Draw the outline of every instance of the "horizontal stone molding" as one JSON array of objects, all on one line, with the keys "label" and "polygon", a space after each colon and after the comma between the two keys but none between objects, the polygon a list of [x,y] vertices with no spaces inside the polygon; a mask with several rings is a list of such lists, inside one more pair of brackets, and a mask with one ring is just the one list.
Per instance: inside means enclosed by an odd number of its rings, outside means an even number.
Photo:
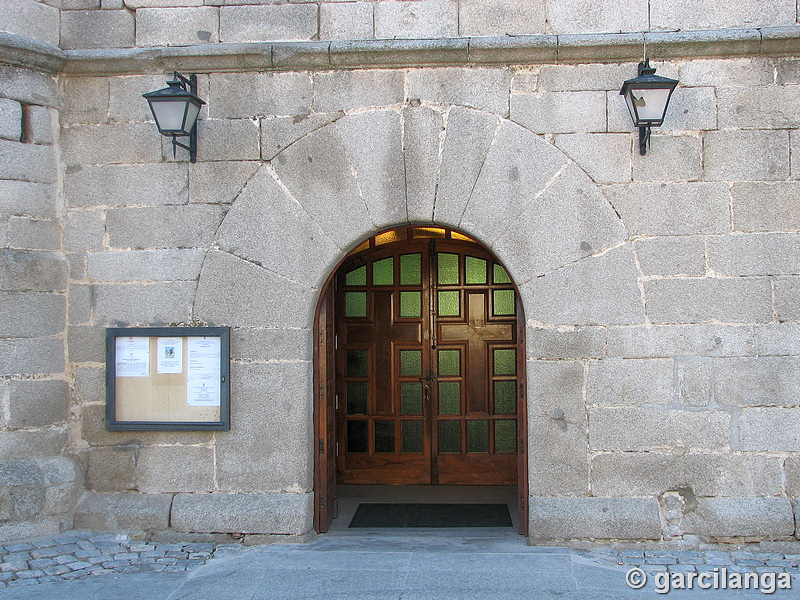
[{"label": "horizontal stone molding", "polygon": [[[122,49],[53,50],[67,57],[63,72],[74,75],[96,75],[123,74],[177,70],[209,72],[335,68],[406,67],[452,65],[519,64],[592,62],[610,62],[640,60],[644,52],[653,59],[750,56],[762,55],[775,56],[796,54],[800,49],[800,27],[790,27],[611,34],[571,34],[435,39],[425,40],[366,40],[354,41],[225,43],[172,47],[157,47]],[[0,60],[4,57],[7,34],[0,38]]]},{"label": "horizontal stone molding", "polygon": [[0,32],[0,62],[12,65],[50,73],[57,73],[61,71],[66,61],[66,55],[64,51],[54,45],[15,34]]}]

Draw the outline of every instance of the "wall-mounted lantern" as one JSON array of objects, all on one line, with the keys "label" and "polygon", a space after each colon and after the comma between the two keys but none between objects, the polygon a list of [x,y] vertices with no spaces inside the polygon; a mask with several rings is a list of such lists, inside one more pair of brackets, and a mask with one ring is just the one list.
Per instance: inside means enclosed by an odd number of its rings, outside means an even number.
[{"label": "wall-mounted lantern", "polygon": [[650,138],[650,128],[662,125],[667,107],[673,91],[678,84],[676,80],[655,75],[656,69],[649,66],[649,59],[638,64],[639,76],[624,82],[620,94],[624,96],[633,121],[634,126],[639,128],[639,147],[641,155],[645,155]]},{"label": "wall-mounted lantern", "polygon": [[[197,96],[197,78],[196,74],[191,74],[188,79],[175,71],[173,80],[166,82],[170,87],[143,94],[148,102],[160,134],[172,138],[174,156],[178,146],[190,151],[190,161],[195,164],[197,149],[197,135],[196,122],[200,109],[205,102]],[[189,137],[189,146],[177,141],[177,137]]]}]

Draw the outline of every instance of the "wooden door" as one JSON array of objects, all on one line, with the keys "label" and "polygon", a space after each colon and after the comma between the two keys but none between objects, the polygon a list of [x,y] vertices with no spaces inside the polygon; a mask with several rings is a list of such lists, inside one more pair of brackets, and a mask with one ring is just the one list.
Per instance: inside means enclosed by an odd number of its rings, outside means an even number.
[{"label": "wooden door", "polygon": [[339,482],[343,483],[512,485],[518,482],[519,454],[517,414],[524,368],[516,293],[506,270],[479,244],[453,238],[416,238],[411,232],[404,242],[369,247],[346,260],[336,276],[336,397]]},{"label": "wooden door", "polygon": [[315,449],[315,530],[320,533],[327,532],[331,523],[338,515],[338,506],[336,496],[336,414],[332,400],[335,394],[335,369],[334,338],[334,330],[332,314],[333,296],[329,289],[321,300],[314,331],[315,347],[315,360],[318,367],[315,373],[315,439],[317,443]]}]

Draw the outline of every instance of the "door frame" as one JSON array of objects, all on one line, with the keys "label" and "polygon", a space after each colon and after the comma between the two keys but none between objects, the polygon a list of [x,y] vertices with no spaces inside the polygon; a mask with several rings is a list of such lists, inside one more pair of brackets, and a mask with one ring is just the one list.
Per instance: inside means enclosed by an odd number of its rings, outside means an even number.
[{"label": "door frame", "polygon": [[[336,266],[329,275],[321,291],[315,312],[313,332],[313,349],[314,437],[312,446],[314,459],[314,528],[317,533],[325,533],[338,512],[336,493],[337,440],[335,395],[336,365],[331,359],[335,352],[335,314],[334,289],[337,273],[349,257],[349,253]],[[519,514],[518,532],[523,535],[528,536],[528,439],[527,416],[526,332],[524,311],[517,284],[511,279],[516,293],[517,323],[517,367],[520,374],[520,388],[517,400],[517,458],[518,472],[517,495]],[[475,240],[499,264],[503,264],[488,247]],[[402,226],[388,229],[372,235],[368,239],[385,232],[414,227]],[[360,248],[363,242],[354,247]]]}]

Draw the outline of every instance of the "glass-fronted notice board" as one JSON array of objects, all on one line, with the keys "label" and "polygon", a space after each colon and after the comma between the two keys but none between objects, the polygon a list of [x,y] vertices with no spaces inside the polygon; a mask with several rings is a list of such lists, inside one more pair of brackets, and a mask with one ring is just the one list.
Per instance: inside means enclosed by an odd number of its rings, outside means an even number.
[{"label": "glass-fronted notice board", "polygon": [[229,327],[130,327],[126,328],[107,328],[106,336],[106,428],[111,430],[228,430],[230,426],[230,354]]}]

